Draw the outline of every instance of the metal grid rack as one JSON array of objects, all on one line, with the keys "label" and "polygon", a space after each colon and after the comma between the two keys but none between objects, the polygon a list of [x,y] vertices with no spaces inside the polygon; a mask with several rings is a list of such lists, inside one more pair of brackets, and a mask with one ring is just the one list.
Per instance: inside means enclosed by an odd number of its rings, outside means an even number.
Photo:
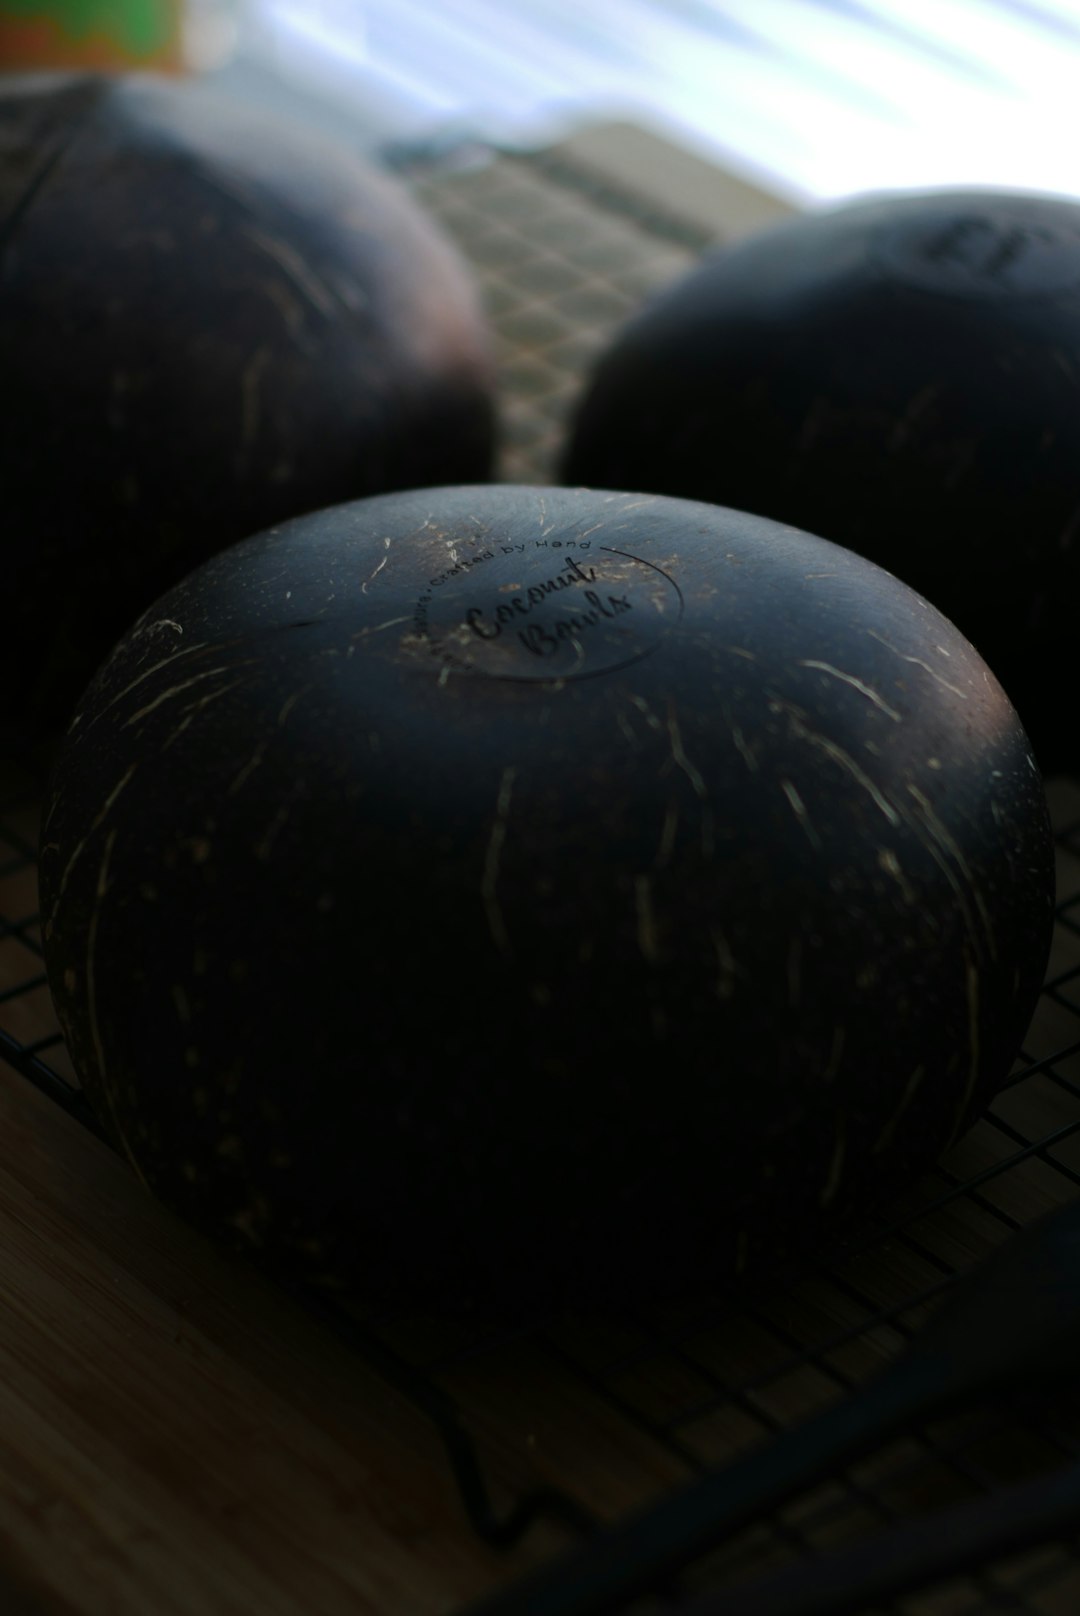
[{"label": "metal grid rack", "polygon": [[[569,1543],[650,1503],[693,1474],[724,1463],[850,1392],[913,1337],[956,1278],[1039,1214],[1076,1199],[1080,1185],[1080,782],[1049,783],[1058,845],[1058,922],[1046,986],[1014,1078],[988,1114],[929,1176],[883,1216],[852,1230],[840,1251],[734,1298],[717,1296],[616,1321],[578,1315],[518,1323],[503,1331],[417,1317],[366,1317],[321,1304],[327,1320],[437,1425],[474,1528],[494,1543],[514,1541],[541,1515],[560,1524]],[[459,241],[479,273],[499,342],[504,406],[504,478],[549,481],[568,410],[590,358],[643,295],[684,268],[707,242],[704,231],[652,209],[560,156],[477,157],[474,163],[411,175],[416,190]],[[1080,1456],[1080,1398],[1036,1394],[914,1431],[693,1565],[655,1609],[872,1536],[884,1527],[967,1498],[986,1497]],[[36,914],[35,835],[40,779],[32,763],[0,757],[0,1055],[91,1128],[49,1001]],[[1080,1558],[1069,1544],[1043,1548],[875,1609],[896,1616],[980,1616],[999,1611],[1070,1616],[1080,1607]]]}]

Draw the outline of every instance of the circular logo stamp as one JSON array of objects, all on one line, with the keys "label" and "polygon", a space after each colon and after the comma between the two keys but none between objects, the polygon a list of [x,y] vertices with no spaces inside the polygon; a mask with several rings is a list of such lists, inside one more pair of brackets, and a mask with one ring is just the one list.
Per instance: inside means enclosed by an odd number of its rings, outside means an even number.
[{"label": "circular logo stamp", "polygon": [[1048,204],[1022,198],[999,200],[988,198],[984,204],[972,198],[966,207],[943,206],[938,217],[926,214],[893,224],[879,232],[871,251],[891,274],[911,285],[942,295],[985,300],[1048,296],[1080,286],[1080,226],[1066,219],[1048,221]]},{"label": "circular logo stamp", "polygon": [[485,547],[455,557],[433,574],[417,599],[402,648],[433,658],[444,669],[505,679],[547,681],[587,677],[622,667],[649,654],[682,614],[682,596],[674,580],[658,566],[627,552],[576,538],[500,543],[490,539]]}]

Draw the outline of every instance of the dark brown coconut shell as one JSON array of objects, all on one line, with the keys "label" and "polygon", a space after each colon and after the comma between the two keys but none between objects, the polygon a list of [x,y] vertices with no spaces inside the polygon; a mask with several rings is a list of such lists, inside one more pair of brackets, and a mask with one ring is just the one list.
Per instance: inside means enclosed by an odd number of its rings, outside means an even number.
[{"label": "dark brown coconut shell", "polygon": [[215,550],[283,518],[347,498],[422,484],[484,479],[492,461],[493,413],[487,336],[470,277],[451,247],[402,189],[353,155],[290,124],[235,105],[199,85],[137,76],[119,79],[13,76],[0,83],[0,480],[5,506],[0,548],[0,712],[34,734],[67,718],[75,697],[113,641],[162,590]]},{"label": "dark brown coconut shell", "polygon": [[448,1304],[495,1299],[528,1306],[728,1281],[747,1267],[820,1238],[841,1215],[922,1169],[976,1116],[1009,1073],[1041,984],[1052,919],[1053,863],[1044,792],[1017,715],[975,651],[931,606],[872,564],[817,538],[714,506],[622,495],[499,486],[403,493],[318,513],[224,552],[169,593],[119,645],[84,698],[56,766],[40,864],[48,973],[73,1056],[95,1102],[151,1188],[190,1218],[366,1296]]},{"label": "dark brown coconut shell", "polygon": [[1080,577],[1080,202],[1032,193],[973,190],[902,194],[861,200],[792,219],[710,257],[633,319],[601,358],[576,418],[562,473],[565,482],[647,490],[752,510],[824,535],[873,559],[930,599],[972,640],[1014,700],[1045,768],[1080,766],[1074,727],[1059,722],[1056,708],[1075,686],[1074,639]]}]

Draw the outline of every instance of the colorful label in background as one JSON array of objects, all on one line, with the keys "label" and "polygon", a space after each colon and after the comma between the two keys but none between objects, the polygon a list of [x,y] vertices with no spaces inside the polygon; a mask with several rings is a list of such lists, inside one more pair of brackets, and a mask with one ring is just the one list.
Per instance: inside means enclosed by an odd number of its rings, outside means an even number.
[{"label": "colorful label in background", "polygon": [[183,65],[181,14],[183,0],[0,0],[0,70],[79,67],[107,71],[147,68],[179,70]]}]

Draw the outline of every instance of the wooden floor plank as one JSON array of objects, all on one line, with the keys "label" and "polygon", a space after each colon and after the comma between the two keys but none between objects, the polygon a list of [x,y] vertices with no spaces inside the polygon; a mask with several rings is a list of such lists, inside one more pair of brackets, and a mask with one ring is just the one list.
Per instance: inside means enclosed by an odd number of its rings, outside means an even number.
[{"label": "wooden floor plank", "polygon": [[510,1556],[485,1548],[470,1531],[441,1444],[426,1421],[382,1379],[244,1264],[220,1253],[151,1200],[125,1164],[6,1069],[0,1072],[0,1436],[0,1558],[32,1576],[52,1607],[94,1616],[301,1616],[384,1616],[387,1611],[440,1616],[552,1550],[542,1535]]}]

